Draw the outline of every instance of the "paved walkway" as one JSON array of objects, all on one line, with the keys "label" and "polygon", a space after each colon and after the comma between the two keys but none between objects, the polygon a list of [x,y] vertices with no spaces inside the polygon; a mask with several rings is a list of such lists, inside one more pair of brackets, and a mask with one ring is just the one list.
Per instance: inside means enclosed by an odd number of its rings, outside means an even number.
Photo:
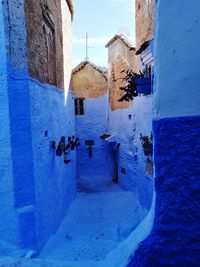
[{"label": "paved walkway", "polygon": [[111,181],[105,179],[101,179],[101,183],[97,181],[98,185],[93,182],[79,183],[79,192],[68,210],[65,218],[56,235],[52,237],[46,245],[41,253],[40,258],[45,259],[53,259],[70,261],[78,263],[90,261],[98,263],[97,262],[101,261],[114,249],[119,245],[121,241],[125,240],[136,227],[145,215],[145,212],[140,207],[136,199],[132,193],[120,190],[118,186]]}]

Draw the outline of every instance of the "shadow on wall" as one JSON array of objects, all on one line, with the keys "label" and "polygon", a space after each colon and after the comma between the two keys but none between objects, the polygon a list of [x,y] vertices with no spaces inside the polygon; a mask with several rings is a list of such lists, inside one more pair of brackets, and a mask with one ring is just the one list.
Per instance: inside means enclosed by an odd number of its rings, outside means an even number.
[{"label": "shadow on wall", "polygon": [[[51,141],[55,140],[59,142],[61,134],[68,136],[75,136],[75,127],[73,97],[69,91],[68,102],[65,107],[63,90],[47,85],[41,84],[28,77],[26,73],[19,72],[10,68],[6,70],[8,78],[8,93],[9,105],[5,102],[4,110],[9,109],[9,117],[8,119],[10,127],[7,137],[10,142],[10,149],[12,152],[9,159],[13,166],[8,168],[12,172],[10,182],[14,187],[14,193],[9,185],[6,189],[6,195],[15,195],[12,203],[4,201],[4,209],[1,208],[1,215],[5,212],[10,214],[10,218],[2,217],[7,220],[1,220],[0,237],[23,248],[31,248],[37,251],[40,250],[50,237],[57,229],[61,222],[66,210],[74,196],[76,192],[76,153],[73,149],[69,156],[70,163],[66,165],[58,156],[57,158],[55,152],[51,147]],[[13,231],[13,235],[9,234]]]}]

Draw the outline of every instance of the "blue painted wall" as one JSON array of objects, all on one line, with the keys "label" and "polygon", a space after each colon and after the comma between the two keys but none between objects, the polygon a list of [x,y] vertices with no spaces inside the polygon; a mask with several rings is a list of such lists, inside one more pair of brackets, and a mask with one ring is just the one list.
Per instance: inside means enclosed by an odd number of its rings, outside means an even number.
[{"label": "blue painted wall", "polygon": [[10,19],[11,27],[8,33],[8,7],[6,2],[0,3],[0,20],[1,24],[0,43],[1,48],[0,52],[2,60],[0,68],[1,77],[0,82],[2,89],[0,93],[1,102],[0,113],[2,126],[1,124],[0,145],[1,143],[0,162],[0,201],[1,205],[0,214],[1,218],[0,235],[0,239],[4,240],[17,245],[22,248],[30,248],[39,251],[45,243],[57,229],[71,201],[74,197],[76,192],[76,151],[71,151],[69,157],[72,161],[68,165],[64,165],[63,158],[56,157],[55,152],[50,146],[52,140],[56,141],[57,145],[62,136],[70,136],[75,135],[75,128],[73,96],[71,92],[68,93],[67,103],[65,103],[63,90],[48,85],[42,84],[32,79],[27,72],[26,40],[23,2],[9,1],[9,13],[14,16]]},{"label": "blue painted wall", "polygon": [[200,1],[183,1],[179,0],[170,2],[162,1],[157,0],[157,6],[155,44],[155,82],[154,111],[154,119],[153,126],[155,143],[154,148],[156,201],[154,223],[151,233],[140,245],[133,258],[128,266],[199,266],[200,258],[200,232],[199,228],[200,216],[199,212],[200,192],[199,172],[200,160],[199,156],[200,146],[199,140],[200,132],[200,92],[199,88],[200,80],[199,72],[197,67],[200,60],[199,48],[200,44],[199,27]]},{"label": "blue painted wall", "polygon": [[200,216],[199,212],[200,192],[199,170],[200,162],[199,154],[200,148],[200,143],[198,142],[200,130],[200,117],[181,117],[176,118],[163,119],[154,122],[155,154],[155,167],[156,173],[155,177],[156,203],[154,223],[150,236],[142,242],[136,252],[134,257],[128,266],[132,267],[151,266],[199,266],[200,258],[199,252],[200,246],[200,232],[199,228]]},{"label": "blue painted wall", "polygon": [[[84,99],[84,108],[85,110],[84,115],[80,115],[76,116],[76,135],[79,137],[81,145],[77,150],[77,171],[80,184],[90,185],[90,183],[94,183],[95,178],[95,183],[100,184],[102,179],[106,178],[111,181],[110,167],[109,164],[110,160],[110,156],[108,152],[109,148],[107,143],[100,139],[100,136],[106,133],[107,129],[108,99],[108,93],[96,99]],[[92,152],[92,158],[89,157],[88,149],[85,145],[85,140],[94,140],[94,146]]]},{"label": "blue painted wall", "polygon": [[[46,85],[42,85],[32,80],[29,82],[30,88],[31,110],[31,115],[33,154],[35,185],[36,218],[36,232],[39,248],[46,242],[51,234],[54,234],[63,218],[68,207],[76,192],[76,150],[70,152],[68,157],[71,161],[68,165],[64,164],[63,157],[57,157],[54,150],[50,148],[50,144],[53,139],[58,144],[62,135],[66,137],[75,135],[75,130],[74,107],[73,96],[71,92],[68,93],[67,101],[65,105],[63,92],[59,89]],[[47,136],[45,136],[45,131],[48,131]]]},{"label": "blue painted wall", "polygon": [[10,193],[14,194],[14,208],[17,213],[18,225],[19,243],[21,247],[30,247],[40,250],[48,239],[57,229],[68,207],[76,192],[76,151],[71,151],[68,157],[72,160],[68,165],[64,165],[63,158],[56,157],[55,152],[50,146],[52,139],[58,144],[60,140],[61,136],[70,136],[75,135],[75,127],[73,97],[71,92],[68,93],[67,103],[65,104],[63,91],[48,85],[43,85],[33,80],[25,74],[14,71],[10,69],[8,82],[9,98],[11,150],[13,155],[10,157],[13,167],[13,181],[14,193],[12,188]]},{"label": "blue painted wall", "polygon": [[[135,98],[132,104],[129,108],[123,109],[119,109],[114,111],[110,111],[109,114],[108,131],[112,132],[117,134],[118,143],[120,143],[120,147],[118,153],[118,160],[119,184],[123,189],[127,190],[131,190],[137,197],[144,209],[149,210],[151,206],[153,191],[153,183],[152,179],[146,176],[145,171],[145,164],[146,158],[142,149],[140,138],[140,132],[144,135],[150,135],[152,130],[152,95],[148,96],[139,96]],[[121,173],[121,168],[126,168],[126,174]]]},{"label": "blue painted wall", "polygon": [[1,60],[0,69],[0,104],[0,143],[0,187],[0,216],[1,220],[0,227],[0,239],[3,239],[8,242],[18,243],[19,237],[18,221],[17,214],[14,208],[13,180],[13,168],[11,158],[11,142],[10,138],[9,115],[10,117],[9,111],[8,82],[7,69],[6,46],[6,39],[4,29],[4,23],[2,2],[0,2],[0,56]]}]

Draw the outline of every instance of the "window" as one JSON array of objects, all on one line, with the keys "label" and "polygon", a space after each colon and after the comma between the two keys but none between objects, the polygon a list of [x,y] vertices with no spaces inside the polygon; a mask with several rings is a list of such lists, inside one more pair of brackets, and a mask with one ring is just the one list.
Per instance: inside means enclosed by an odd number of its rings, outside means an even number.
[{"label": "window", "polygon": [[75,101],[75,115],[84,115],[84,99],[82,98],[76,98]]}]

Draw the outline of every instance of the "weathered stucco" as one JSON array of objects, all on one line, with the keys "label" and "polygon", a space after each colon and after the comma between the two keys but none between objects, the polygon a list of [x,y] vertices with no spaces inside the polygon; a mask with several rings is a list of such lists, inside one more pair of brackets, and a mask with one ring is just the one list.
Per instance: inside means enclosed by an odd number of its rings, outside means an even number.
[{"label": "weathered stucco", "polygon": [[7,56],[9,60],[9,62],[12,66],[15,70],[16,69],[27,72],[28,68],[27,48],[26,43],[25,17],[24,8],[24,0],[8,0],[10,1],[3,0],[2,3],[4,20],[5,36],[5,41],[7,52]]},{"label": "weathered stucco", "polygon": [[[65,51],[68,50],[71,43],[71,37],[70,33],[71,27],[71,14],[68,7],[67,2],[51,0],[31,1],[25,1],[25,12],[27,32],[27,40],[28,56],[29,72],[33,78],[37,79],[43,82],[52,84],[62,88],[64,87],[64,68],[66,71],[66,64],[65,59],[71,54],[71,50],[67,56]],[[45,25],[47,25],[48,29],[44,29]],[[67,41],[70,45],[65,45]],[[62,57],[65,52],[65,58]],[[49,28],[51,31],[48,37],[49,32]],[[63,43],[64,45],[64,52],[63,49]]]},{"label": "weathered stucco", "polygon": [[[24,1],[17,1],[12,0],[0,2],[0,25],[1,29],[0,34],[0,54],[2,59],[0,69],[0,79],[1,89],[0,96],[1,100],[0,116],[2,116],[0,123],[3,123],[0,138],[1,149],[0,156],[0,202],[1,206],[0,213],[1,220],[0,233],[0,240],[6,241],[25,249],[32,249],[38,253],[45,243],[56,230],[62,220],[66,210],[76,192],[76,158],[75,151],[68,154],[71,161],[69,164],[65,165],[63,157],[56,157],[55,153],[55,149],[51,148],[51,141],[54,140],[58,144],[62,136],[66,137],[75,135],[74,109],[72,95],[69,91],[67,101],[65,101],[64,92],[59,88],[45,84],[45,85],[31,78],[28,72],[28,61],[27,48],[26,29],[24,9]],[[39,43],[34,43],[34,38],[31,48],[34,53],[32,64],[36,64],[36,58],[40,57],[40,51],[35,48]],[[36,19],[38,10],[36,9],[36,13],[28,14]],[[27,5],[38,4],[31,1],[25,1]],[[36,30],[34,22],[32,21],[33,30]],[[71,21],[68,28],[69,33],[71,29]],[[67,79],[70,80],[70,69]],[[69,11],[66,16],[71,16]],[[61,20],[61,14],[57,15]],[[35,37],[37,40],[37,33]]]},{"label": "weathered stucco", "polygon": [[14,207],[15,203],[14,201],[13,186],[13,167],[11,159],[12,150],[11,149],[10,131],[9,120],[9,104],[8,88],[8,82],[6,48],[6,38],[4,30],[4,22],[3,13],[2,2],[0,2],[0,56],[1,60],[0,69],[0,104],[0,148],[1,146],[0,153],[0,216],[1,220],[0,229],[0,238],[15,245],[19,243],[19,231],[17,213]]},{"label": "weathered stucco", "polygon": [[97,98],[104,95],[106,93],[107,89],[107,81],[106,74],[99,70],[98,67],[91,63],[87,61],[84,61],[78,66],[74,69],[72,78],[71,87],[75,95],[75,97],[82,98]]},{"label": "weathered stucco", "polygon": [[[126,83],[122,82],[122,78],[126,75],[120,72],[124,69],[124,70],[133,69],[134,65],[135,54],[135,50],[131,44],[130,40],[130,45],[126,45],[121,39],[122,38],[117,38],[111,43],[109,42],[107,46],[108,48],[108,87],[110,96],[109,97],[110,104],[111,110],[115,110],[121,108],[126,108],[130,106],[130,103],[126,102],[120,102],[118,101],[123,94],[123,91],[120,90],[119,87],[123,87]],[[126,36],[124,38],[128,39]]]},{"label": "weathered stucco", "polygon": [[130,69],[130,65],[129,64],[122,56],[119,55],[113,59],[111,64],[109,66],[108,85],[108,87],[110,95],[109,99],[110,103],[111,110],[121,109],[122,108],[126,108],[130,106],[130,103],[128,102],[120,102],[118,101],[123,95],[125,93],[118,88],[125,86],[126,83],[121,80],[120,78],[122,78],[126,75],[120,72],[124,69],[126,70]]},{"label": "weathered stucco", "polygon": [[[136,0],[135,3],[135,13],[136,33],[136,51],[139,49],[144,42],[152,39],[154,34],[154,26],[155,6],[155,0]],[[136,55],[135,60],[135,64],[134,68],[135,72],[139,72],[142,68],[141,64],[140,55]]]},{"label": "weathered stucco", "polygon": [[[150,136],[152,129],[152,96],[150,95],[148,96],[139,96],[134,99],[129,108],[119,109],[114,111],[110,110],[109,114],[108,125],[108,132],[116,133],[117,137],[117,141],[120,145],[117,158],[118,163],[119,185],[125,190],[129,190],[133,192],[144,209],[149,210],[151,206],[153,191],[153,181],[152,177],[148,177],[145,170],[146,158],[143,151],[141,142],[140,137],[140,132],[144,136]],[[123,167],[125,169],[125,173],[121,172]]]},{"label": "weathered stucco", "polygon": [[[105,133],[106,133],[107,127],[108,96],[107,93],[102,96],[98,98],[89,98],[84,100],[84,115],[76,116],[76,134],[80,140],[80,145],[77,149],[77,171],[78,181],[82,190],[91,190],[91,186],[93,183],[94,178],[97,184],[101,185],[102,180],[112,184],[112,178],[110,174],[110,170],[111,166],[109,165],[110,161],[110,150],[108,150],[108,144],[99,137]],[[94,145],[91,150],[91,156],[89,152],[89,147],[85,143],[86,140],[94,140]],[[98,190],[98,186],[95,187],[94,190]]]},{"label": "weathered stucco", "polygon": [[146,41],[151,39],[153,37],[154,33],[154,24],[155,4],[155,0],[137,0],[135,1],[136,17],[136,48],[139,49],[142,44]]},{"label": "weathered stucco", "polygon": [[199,211],[200,193],[200,182],[199,177],[200,167],[200,160],[199,156],[200,146],[199,138],[200,132],[200,94],[199,87],[200,79],[199,72],[197,67],[200,60],[199,48],[200,42],[199,27],[200,1],[166,1],[158,0],[156,6],[155,51],[155,57],[154,114],[153,128],[154,136],[154,158],[156,199],[154,223],[150,234],[140,245],[128,266],[132,267],[151,266],[198,266],[200,261],[200,232],[199,227],[200,215]]}]

